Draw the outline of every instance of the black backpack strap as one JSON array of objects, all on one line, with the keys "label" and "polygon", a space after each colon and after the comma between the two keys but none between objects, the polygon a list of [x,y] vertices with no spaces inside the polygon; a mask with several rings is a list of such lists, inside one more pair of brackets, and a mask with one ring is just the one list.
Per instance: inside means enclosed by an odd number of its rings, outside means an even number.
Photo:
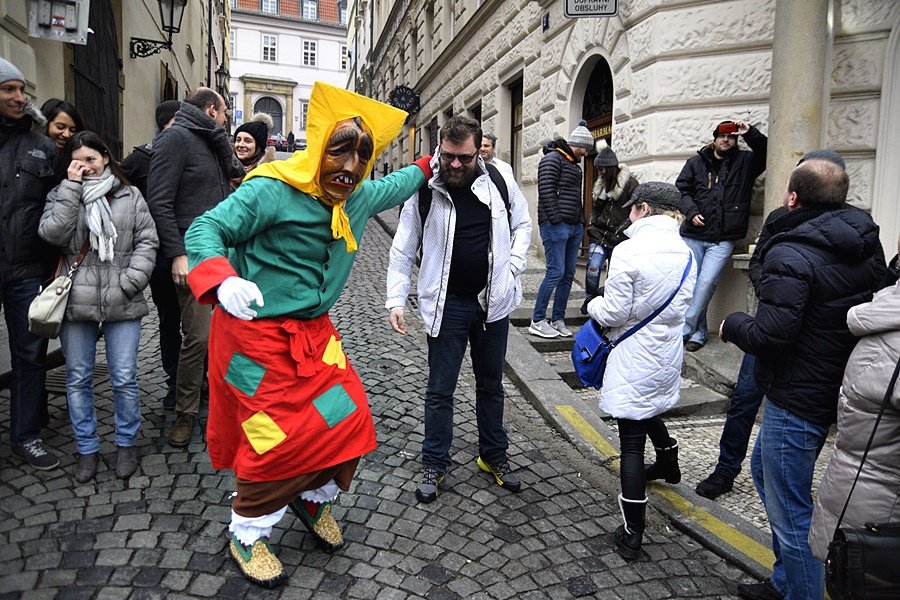
[{"label": "black backpack strap", "polygon": [[488,163],[484,163],[491,180],[498,189],[504,202],[508,218],[511,227],[511,206],[509,196],[509,192],[507,184],[504,178],[498,169],[493,165]]},{"label": "black backpack strap", "polygon": [[420,223],[423,228],[432,203],[432,191],[427,182],[418,189],[418,210],[420,218]]}]

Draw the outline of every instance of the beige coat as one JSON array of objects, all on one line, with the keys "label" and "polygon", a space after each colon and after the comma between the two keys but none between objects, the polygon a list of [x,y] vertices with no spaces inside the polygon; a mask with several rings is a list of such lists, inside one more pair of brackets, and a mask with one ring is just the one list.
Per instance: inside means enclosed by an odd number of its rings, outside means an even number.
[{"label": "beige coat", "polygon": [[[847,321],[850,331],[861,338],[850,356],[843,378],[838,408],[838,426],[834,452],[818,492],[809,534],[809,541],[813,554],[824,561],[840,514],[854,479],[900,353],[900,283],[878,293],[872,301],[854,307],[848,312]],[[898,384],[885,411],[841,526],[859,527],[868,522],[900,522],[900,384]]]}]

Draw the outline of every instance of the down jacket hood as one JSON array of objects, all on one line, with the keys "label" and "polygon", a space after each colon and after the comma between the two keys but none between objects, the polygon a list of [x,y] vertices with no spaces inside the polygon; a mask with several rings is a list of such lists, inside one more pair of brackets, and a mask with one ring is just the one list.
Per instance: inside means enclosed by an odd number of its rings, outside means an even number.
[{"label": "down jacket hood", "polygon": [[570,162],[579,162],[574,159],[575,153],[565,140],[561,138],[558,138],[544,145],[542,149],[543,154],[548,154],[556,150],[562,151]]}]

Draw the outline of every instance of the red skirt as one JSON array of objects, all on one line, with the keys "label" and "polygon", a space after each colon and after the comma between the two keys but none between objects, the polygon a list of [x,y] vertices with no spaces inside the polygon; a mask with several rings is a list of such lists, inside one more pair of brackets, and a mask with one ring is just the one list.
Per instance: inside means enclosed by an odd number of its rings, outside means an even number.
[{"label": "red skirt", "polygon": [[365,392],[360,380],[341,349],[340,337],[327,314],[308,320],[277,318],[246,321],[235,318],[219,307],[213,311],[209,341],[209,377],[210,395],[207,441],[212,465],[218,469],[232,469],[239,479],[262,482],[286,479],[313,472],[362,456],[376,448],[375,431]]}]

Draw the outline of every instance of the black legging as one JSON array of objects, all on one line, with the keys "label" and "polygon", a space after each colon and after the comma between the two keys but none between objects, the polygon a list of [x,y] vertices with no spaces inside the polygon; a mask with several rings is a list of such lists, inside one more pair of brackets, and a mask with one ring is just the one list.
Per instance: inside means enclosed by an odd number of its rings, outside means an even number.
[{"label": "black legging", "polygon": [[647,435],[651,440],[654,446],[660,448],[668,447],[670,443],[670,438],[666,427],[659,415],[645,420],[617,419],[621,451],[620,479],[623,498],[635,500],[644,500],[646,496],[646,479],[644,463],[644,451]]}]

